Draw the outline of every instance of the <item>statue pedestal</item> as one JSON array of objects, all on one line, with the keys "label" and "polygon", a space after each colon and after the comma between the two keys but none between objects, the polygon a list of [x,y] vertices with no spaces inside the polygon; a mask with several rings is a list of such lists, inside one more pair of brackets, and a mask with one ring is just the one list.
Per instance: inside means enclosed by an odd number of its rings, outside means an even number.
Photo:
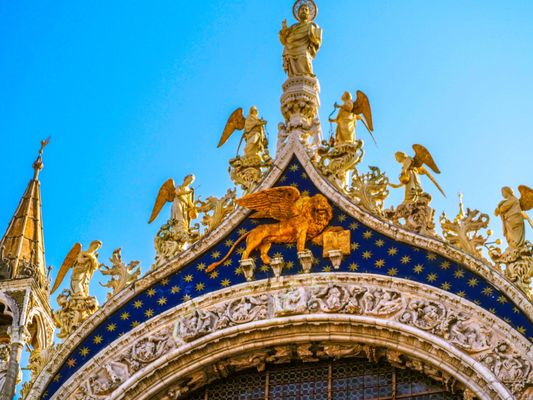
[{"label": "statue pedestal", "polygon": [[241,259],[240,264],[240,266],[242,270],[247,281],[252,281],[254,277],[254,274],[256,267],[254,259],[250,258],[246,258],[248,259]]},{"label": "statue pedestal", "polygon": [[300,252],[298,252],[298,257],[304,273],[310,273],[313,263],[314,258],[312,252],[308,249],[305,250]]},{"label": "statue pedestal", "polygon": [[280,279],[284,264],[284,261],[282,257],[274,257],[271,262],[271,267],[273,271],[274,275],[277,280]]},{"label": "statue pedestal", "polygon": [[282,86],[283,92],[281,99],[281,111],[285,119],[285,123],[287,132],[295,130],[309,131],[313,124],[314,119],[318,117],[318,111],[320,104],[319,94],[320,92],[320,86],[318,81],[315,77],[305,76],[289,77]]}]

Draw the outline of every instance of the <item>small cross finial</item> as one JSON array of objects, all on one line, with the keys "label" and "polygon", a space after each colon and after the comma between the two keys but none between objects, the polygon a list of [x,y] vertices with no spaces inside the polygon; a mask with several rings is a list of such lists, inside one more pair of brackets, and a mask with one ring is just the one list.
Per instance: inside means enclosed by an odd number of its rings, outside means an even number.
[{"label": "small cross finial", "polygon": [[35,171],[35,174],[34,179],[37,179],[38,175],[38,173],[43,167],[42,157],[44,150],[45,147],[49,144],[51,137],[46,138],[48,139],[42,140],[40,141],[41,146],[39,150],[38,156],[34,163],[33,162],[33,167]]}]

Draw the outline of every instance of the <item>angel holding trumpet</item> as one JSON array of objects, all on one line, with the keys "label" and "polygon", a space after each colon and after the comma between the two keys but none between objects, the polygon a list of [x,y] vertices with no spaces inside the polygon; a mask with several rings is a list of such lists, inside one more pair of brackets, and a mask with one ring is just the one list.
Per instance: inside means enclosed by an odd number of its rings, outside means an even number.
[{"label": "angel holding trumpet", "polygon": [[419,144],[414,144],[412,149],[416,152],[414,156],[409,156],[403,152],[399,151],[395,153],[395,157],[398,163],[402,164],[402,170],[399,177],[400,183],[398,184],[389,183],[389,187],[398,188],[405,187],[405,192],[404,199],[402,204],[415,203],[421,198],[424,193],[420,180],[420,175],[426,175],[442,194],[446,197],[444,191],[433,176],[424,166],[425,165],[439,175],[440,171],[428,150],[423,146]]}]

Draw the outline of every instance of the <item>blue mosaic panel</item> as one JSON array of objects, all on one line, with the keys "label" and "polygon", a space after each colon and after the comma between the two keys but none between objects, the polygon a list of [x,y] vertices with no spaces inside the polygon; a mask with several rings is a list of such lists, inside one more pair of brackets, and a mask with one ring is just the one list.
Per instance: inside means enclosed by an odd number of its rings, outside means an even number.
[{"label": "blue mosaic panel", "polygon": [[[334,210],[334,215],[331,225],[351,230],[351,256],[345,257],[339,270],[333,270],[330,261],[321,257],[322,248],[309,243],[308,247],[316,256],[317,264],[313,266],[312,272],[371,273],[406,279],[430,285],[455,294],[477,304],[505,321],[526,337],[533,341],[533,324],[507,296],[482,277],[463,266],[441,256],[392,239],[364,225],[345,213],[332,203]],[[239,263],[245,244],[241,243],[233,254],[219,267],[208,275],[204,270],[207,266],[224,256],[240,236],[254,228],[261,220],[246,219],[224,238],[195,260],[138,295],[112,314],[75,348],[48,386],[43,399],[48,399],[62,386],[71,375],[82,367],[89,359],[132,329],[156,316],[193,298],[246,281]],[[297,159],[293,159],[275,186],[295,186],[303,193],[313,195],[319,192],[307,175]],[[281,256],[285,259],[284,276],[302,273],[294,244],[282,245],[273,244],[269,256]],[[256,280],[272,278],[273,274],[270,267],[261,264],[258,254],[254,254],[258,268],[255,275]]]}]

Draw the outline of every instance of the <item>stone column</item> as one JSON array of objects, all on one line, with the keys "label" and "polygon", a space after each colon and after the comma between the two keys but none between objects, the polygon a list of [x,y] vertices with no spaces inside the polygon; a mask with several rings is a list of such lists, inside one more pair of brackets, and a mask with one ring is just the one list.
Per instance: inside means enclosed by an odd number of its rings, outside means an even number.
[{"label": "stone column", "polygon": [[281,111],[284,117],[287,132],[299,131],[303,133],[309,132],[312,128],[315,120],[318,116],[318,111],[320,104],[319,96],[320,90],[320,86],[318,81],[315,77],[305,76],[300,76],[296,77],[289,77],[282,86],[283,92],[281,99]]},{"label": "stone column", "polygon": [[16,387],[20,373],[20,369],[19,365],[22,352],[24,345],[24,327],[19,327],[11,333],[11,348],[7,371],[4,385],[0,394],[0,400],[11,400],[14,398]]}]

